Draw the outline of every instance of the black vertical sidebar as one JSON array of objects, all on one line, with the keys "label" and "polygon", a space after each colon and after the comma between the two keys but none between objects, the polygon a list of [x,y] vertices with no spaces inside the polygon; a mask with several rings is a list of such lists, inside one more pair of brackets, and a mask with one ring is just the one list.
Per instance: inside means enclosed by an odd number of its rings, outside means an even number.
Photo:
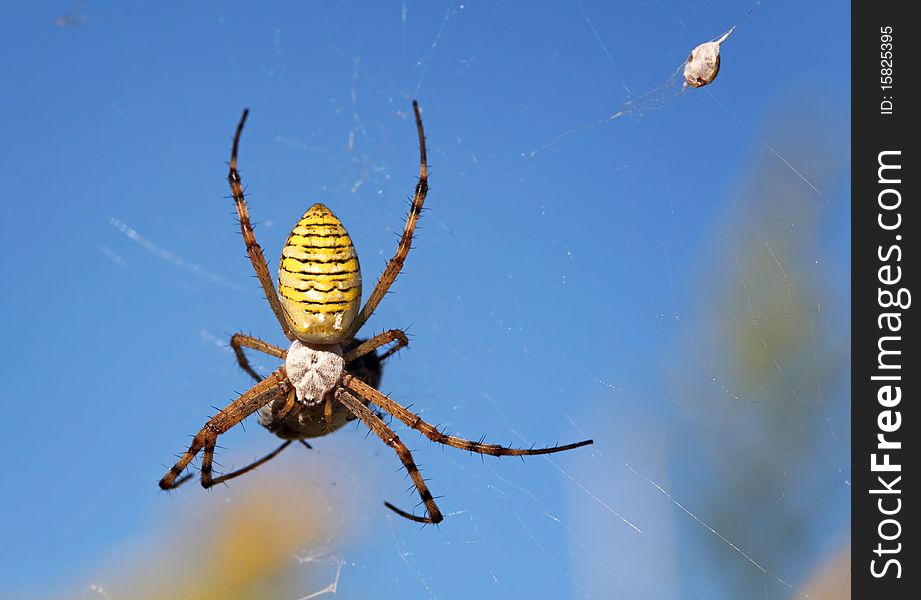
[{"label": "black vertical sidebar", "polygon": [[917,319],[912,294],[918,289],[917,235],[921,235],[918,219],[918,131],[915,117],[920,108],[917,74],[921,59],[918,42],[921,25],[909,16],[913,2],[854,0],[851,10],[852,178],[852,545],[852,596],[859,599],[916,598],[921,588],[921,565],[918,561],[918,495],[906,491],[920,486],[916,460],[908,459],[921,453],[921,415],[914,405],[920,401],[921,362],[916,351]]}]

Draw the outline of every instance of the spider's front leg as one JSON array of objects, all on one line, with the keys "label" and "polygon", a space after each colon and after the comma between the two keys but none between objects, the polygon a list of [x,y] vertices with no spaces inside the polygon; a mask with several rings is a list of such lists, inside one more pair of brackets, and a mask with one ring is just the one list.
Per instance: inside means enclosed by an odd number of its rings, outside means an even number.
[{"label": "spider's front leg", "polygon": [[[218,436],[222,434],[265,405],[287,394],[293,388],[287,377],[284,367],[281,367],[220,411],[206,423],[194,437],[191,446],[159,482],[160,487],[165,490],[172,489],[183,483],[187,478],[179,478],[181,473],[201,450],[207,448],[210,455],[213,455],[213,450]],[[210,479],[210,457],[208,463],[209,470],[208,477]],[[206,482],[203,470],[203,484]]]},{"label": "spider's front leg", "polygon": [[[292,440],[287,440],[272,452],[246,466],[215,478],[212,477],[212,466],[215,447],[214,443],[207,444],[204,448],[201,471],[201,484],[203,488],[207,489],[215,485],[222,483],[251,471],[272,459],[279,454],[292,443]],[[312,448],[305,442],[301,441],[308,449]]]},{"label": "spider's front leg", "polygon": [[433,442],[472,452],[496,456],[521,456],[550,454],[569,450],[593,444],[591,439],[569,444],[553,446],[542,448],[515,448],[483,443],[445,434],[408,409],[394,401],[376,389],[347,373],[340,378],[342,385],[364,399],[376,405],[402,422],[409,427],[418,431]]},{"label": "spider's front leg", "polygon": [[443,516],[418,469],[410,451],[395,433],[377,416],[367,407],[353,396],[350,392],[340,387],[337,391],[337,399],[356,416],[387,445],[394,449],[410,476],[425,506],[429,517],[420,517],[399,509],[388,502],[386,506],[398,514],[415,522],[437,524],[443,520]]}]

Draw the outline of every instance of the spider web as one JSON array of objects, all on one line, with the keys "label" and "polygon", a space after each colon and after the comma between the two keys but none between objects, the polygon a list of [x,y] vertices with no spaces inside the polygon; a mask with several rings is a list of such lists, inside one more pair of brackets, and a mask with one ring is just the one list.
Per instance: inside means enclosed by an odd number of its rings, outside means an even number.
[{"label": "spider web", "polygon": [[[277,344],[282,340],[243,255],[222,181],[232,128],[243,105],[253,109],[241,146],[241,169],[253,218],[272,270],[290,224],[315,200],[328,204],[348,227],[361,257],[367,292],[394,249],[418,168],[410,99],[419,98],[428,137],[432,188],[407,267],[364,331],[407,328],[411,346],[387,363],[382,391],[455,435],[524,447],[595,438],[591,448],[527,460],[482,458],[430,443],[395,422],[446,516],[443,525],[419,528],[384,509],[383,500],[420,514],[419,498],[391,450],[358,425],[314,441],[314,451],[292,450],[227,487],[205,495],[191,484],[148,509],[140,524],[117,527],[58,589],[111,600],[132,597],[140,582],[169,595],[186,594],[199,574],[158,558],[190,545],[221,581],[238,568],[230,548],[276,560],[217,595],[247,592],[302,599],[370,596],[440,598],[510,596],[597,598],[848,598],[849,470],[847,274],[846,107],[836,99],[845,69],[784,64],[771,44],[790,35],[814,44],[802,52],[844,53],[847,17],[783,2],[725,3],[655,2],[632,6],[579,2],[532,6],[452,1],[433,4],[350,2],[256,12],[222,3],[167,9],[161,27],[194,66],[150,75],[172,83],[182,100],[159,112],[173,134],[189,128],[182,143],[159,140],[157,148],[195,158],[188,171],[174,158],[156,169],[176,175],[159,210],[115,201],[97,210],[96,266],[129,289],[159,288],[149,304],[134,310],[162,323],[138,358],[156,372],[138,383],[137,404],[152,412],[150,440],[115,469],[137,461],[152,469],[127,487],[143,491],[122,501],[142,505],[161,469],[208,414],[248,386],[225,342],[237,328]],[[680,71],[690,49],[731,29],[718,79],[703,89],[684,89]],[[220,438],[221,469],[228,472],[271,450],[276,441],[251,420]],[[74,538],[102,521],[113,485],[107,484],[68,517],[53,547],[66,556]],[[78,34],[106,21],[122,36],[137,31],[143,19],[80,3],[60,11]],[[109,111],[131,117],[138,108],[119,95]],[[178,578],[177,588],[156,588],[153,572]],[[267,374],[276,363],[256,355],[252,366]],[[200,36],[209,50],[202,56],[184,44]],[[220,86],[222,98],[206,93],[195,78]],[[35,567],[55,566],[53,552]]]},{"label": "spider web", "polygon": [[[406,533],[406,523],[388,516],[395,562],[374,576],[407,593],[433,598],[454,596],[462,580],[475,580],[468,588],[483,593],[528,589],[539,596],[551,591],[579,597],[651,597],[706,596],[821,597],[799,561],[786,556],[786,548],[812,546],[809,568],[817,570],[846,544],[847,474],[846,403],[826,404],[825,384],[840,398],[846,344],[834,330],[845,326],[841,310],[813,284],[822,274],[805,265],[829,251],[808,246],[822,207],[831,201],[822,188],[841,184],[843,155],[834,156],[831,131],[820,131],[814,158],[780,135],[771,144],[711,90],[700,90],[752,148],[751,166],[737,177],[781,182],[768,193],[753,186],[729,194],[741,208],[783,225],[769,230],[751,217],[726,208],[723,241],[704,254],[715,260],[732,259],[722,270],[697,267],[698,277],[712,280],[713,296],[689,301],[671,266],[672,252],[686,250],[683,229],[692,219],[676,207],[676,195],[684,206],[698,192],[667,176],[654,212],[671,226],[662,228],[655,258],[637,259],[637,267],[656,271],[671,297],[658,312],[640,312],[672,348],[669,386],[652,395],[614,366],[586,360],[586,336],[567,336],[566,320],[527,321],[527,303],[543,291],[515,292],[534,273],[516,260],[500,274],[512,282],[501,302],[475,299],[459,285],[446,290],[426,285],[389,300],[414,323],[412,300],[426,294],[440,305],[481,315],[488,338],[478,344],[454,342],[443,330],[456,330],[440,318],[413,328],[419,338],[442,338],[436,345],[420,340],[406,356],[416,374],[386,388],[404,402],[416,404],[424,418],[443,419],[451,432],[500,431],[491,441],[527,446],[540,441],[520,429],[537,389],[553,390],[539,407],[537,423],[557,423],[566,439],[622,437],[640,445],[597,443],[589,457],[557,456],[528,461],[528,469],[467,459],[439,449],[417,442],[413,447],[435,489],[445,493],[448,541],[441,543]],[[609,116],[566,129],[516,157],[509,143],[486,153],[514,173],[530,175],[536,167],[527,164],[565,144],[577,146],[581,135],[613,134],[618,120],[644,121],[682,100],[681,62],[647,92],[635,96],[585,5],[576,9],[599,46],[627,100]],[[477,6],[453,2],[432,22],[431,42],[421,56],[413,97],[424,97],[433,65],[445,68],[443,44]],[[581,259],[591,248],[563,236],[550,238],[551,248],[565,256],[544,279],[557,294],[582,279],[604,281],[594,262]],[[434,164],[470,184],[463,155],[476,167],[483,161],[475,144],[458,139],[454,149],[436,143]],[[831,534],[801,524],[814,518],[801,502],[819,490],[836,498],[838,529]],[[537,384],[504,385],[502,395],[491,388],[501,377],[535,376],[527,366],[534,352],[550,352],[562,361],[542,361],[554,375]],[[508,357],[525,368],[504,370],[484,385],[483,356]],[[513,217],[531,223],[555,219],[553,206],[524,207],[533,214]],[[459,227],[444,219],[420,234],[456,238]],[[795,445],[796,451],[772,460],[771,433]],[[670,416],[646,430],[644,411],[655,405]],[[562,505],[549,498],[545,477],[557,477],[562,487]],[[835,594],[845,594],[848,567],[838,559]],[[482,264],[498,245],[477,251],[465,246],[471,263]],[[807,485],[816,475],[796,466],[800,461],[824,472],[823,487]],[[428,382],[433,372],[453,381],[457,372],[464,389]],[[472,40],[469,58],[459,59],[458,80],[479,56]],[[547,329],[572,342],[545,343],[538,334]],[[731,362],[726,346],[749,352],[748,361]],[[562,398],[587,397],[595,400],[573,411]],[[669,439],[688,459],[668,460]],[[791,328],[807,335],[801,338],[775,335]],[[504,558],[503,548],[518,556],[511,566]],[[788,114],[774,118],[802,121],[806,115]],[[759,3],[730,26],[742,25]],[[411,487],[403,503],[417,503]],[[465,574],[460,579],[446,575],[446,568]],[[710,173],[702,173],[699,186],[707,187]],[[555,574],[551,577],[534,577],[534,569]],[[362,557],[365,568],[382,560]],[[636,557],[627,557],[617,548],[630,548]],[[773,529],[795,531],[770,537]],[[370,451],[386,461],[388,452]],[[424,266],[435,272],[437,259]],[[700,494],[701,481],[712,492]],[[526,105],[505,108],[525,112]]]}]

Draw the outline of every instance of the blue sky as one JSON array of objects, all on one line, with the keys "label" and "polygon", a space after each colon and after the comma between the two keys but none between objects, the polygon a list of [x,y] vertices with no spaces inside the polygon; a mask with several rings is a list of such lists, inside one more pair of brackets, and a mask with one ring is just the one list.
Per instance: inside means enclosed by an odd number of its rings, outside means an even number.
[{"label": "blue sky", "polygon": [[[412,346],[387,365],[382,390],[461,436],[530,445],[595,438],[595,446],[546,459],[481,461],[403,433],[448,518],[442,526],[422,530],[391,515],[381,503],[415,504],[391,451],[356,427],[316,441],[316,454],[288,451],[252,481],[337,523],[320,547],[306,539],[302,547],[342,559],[338,593],[449,598],[527,594],[543,597],[731,598],[750,588],[766,599],[805,593],[811,575],[847,543],[850,487],[847,351],[849,347],[849,14],[841,4],[792,2],[278,3],[255,9],[242,2],[6,3],[0,11],[4,21],[0,221],[3,237],[4,418],[0,441],[7,465],[0,503],[9,558],[0,565],[0,596],[73,597],[104,585],[111,597],[129,597],[118,564],[141,570],[150,553],[178,552],[200,521],[250,488],[244,479],[208,494],[194,484],[168,496],[155,483],[207,417],[248,386],[225,342],[240,329],[279,344],[283,339],[246,261],[225,182],[231,136],[243,106],[252,109],[239,156],[258,237],[272,268],[294,222],[313,202],[325,202],[347,226],[360,254],[367,291],[395,247],[419,164],[410,101],[419,99],[428,136],[432,191],[407,268],[368,324],[369,330],[408,327]],[[714,85],[684,92],[673,76],[692,48],[733,27]],[[252,420],[223,439],[219,459],[230,469],[272,449],[276,441]],[[291,584],[304,596],[323,586],[322,575]],[[306,485],[321,498],[310,505],[296,486]]]}]

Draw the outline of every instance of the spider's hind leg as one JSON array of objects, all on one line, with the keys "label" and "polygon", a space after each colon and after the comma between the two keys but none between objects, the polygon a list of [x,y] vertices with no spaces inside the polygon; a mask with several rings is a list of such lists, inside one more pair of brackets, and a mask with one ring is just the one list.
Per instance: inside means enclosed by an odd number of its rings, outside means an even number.
[{"label": "spider's hind leg", "polygon": [[345,355],[346,362],[351,362],[372,352],[379,348],[392,342],[397,342],[384,353],[377,357],[378,361],[383,361],[409,344],[408,338],[402,330],[396,329],[392,329],[379,334],[368,340],[356,345],[359,340],[354,340]]},{"label": "spider's hind leg", "polygon": [[242,348],[246,347],[284,360],[286,356],[287,352],[281,348],[251,336],[240,333],[235,333],[230,340],[230,345],[234,352],[240,367],[246,372],[258,383],[264,379],[250,365]]},{"label": "spider's hind leg", "polygon": [[428,191],[427,174],[427,159],[425,139],[420,110],[417,102],[413,100],[413,108],[420,148],[420,173],[410,208],[396,252],[387,264],[371,294],[350,328],[349,336],[357,333],[379,304],[399,274],[411,248],[415,227],[421,213],[423,204]]},{"label": "spider's hind leg", "polygon": [[284,334],[288,339],[292,341],[296,338],[287,321],[261,248],[257,242],[249,216],[241,178],[237,168],[237,158],[239,143],[249,110],[245,109],[242,114],[234,136],[228,178],[237,211],[242,234],[248,255],[267,300],[281,327]]}]

